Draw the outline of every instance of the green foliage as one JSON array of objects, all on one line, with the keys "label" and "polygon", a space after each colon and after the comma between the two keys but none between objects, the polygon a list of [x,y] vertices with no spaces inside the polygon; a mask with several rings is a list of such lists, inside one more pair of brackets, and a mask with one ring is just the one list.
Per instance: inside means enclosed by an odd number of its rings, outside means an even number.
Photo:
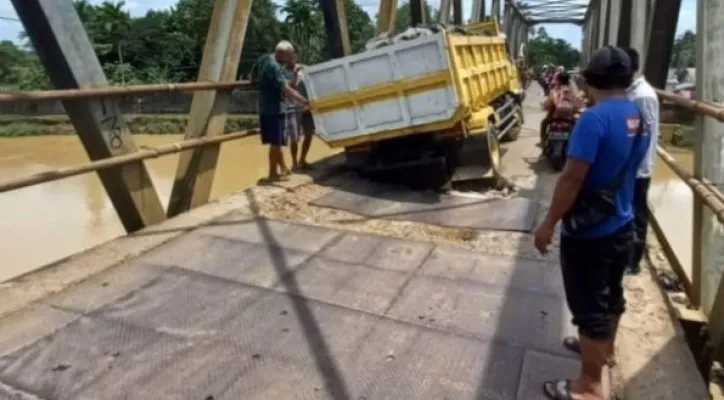
[{"label": "green foliage", "polygon": [[674,40],[671,59],[671,67],[679,69],[690,68],[695,68],[696,64],[696,34],[691,31],[687,31]]},{"label": "green foliage", "polygon": [[[86,0],[76,0],[75,5],[110,84],[155,83],[189,81],[195,80],[198,74],[214,2],[209,0],[180,0],[170,9],[148,11],[144,17],[132,17],[125,10],[125,1],[106,1],[96,5]],[[239,75],[248,73],[261,55],[271,51],[280,39],[289,39],[295,44],[303,62],[309,64],[321,62],[329,58],[322,14],[317,0],[287,0],[281,9],[271,0],[254,0],[252,6],[239,67]],[[49,82],[39,59],[33,52],[26,35],[22,33],[23,47],[8,41],[0,42],[0,87],[19,88],[25,90],[50,88]],[[374,26],[368,14],[354,0],[346,0],[345,4],[351,43],[353,51],[360,51],[374,34]],[[282,19],[277,18],[281,10]]]},{"label": "green foliage", "polygon": [[[395,31],[402,31],[411,25],[412,22],[411,7],[409,2],[405,2],[396,10],[395,21]],[[424,15],[425,21],[433,21],[437,19],[437,17],[433,18],[434,12],[430,5],[426,2],[424,2],[425,7],[424,11]]]},{"label": "green foliage", "polygon": [[540,27],[537,31],[533,38],[529,40],[527,50],[528,64],[537,70],[546,64],[553,65],[563,65],[565,68],[570,69],[580,65],[581,53],[565,40],[559,38],[555,39],[549,36],[544,28]]}]

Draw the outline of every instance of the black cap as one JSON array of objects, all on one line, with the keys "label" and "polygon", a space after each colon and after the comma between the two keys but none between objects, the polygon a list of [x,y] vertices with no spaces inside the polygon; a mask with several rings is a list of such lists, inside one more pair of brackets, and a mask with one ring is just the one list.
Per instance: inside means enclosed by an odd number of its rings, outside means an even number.
[{"label": "black cap", "polygon": [[631,60],[625,51],[621,48],[610,46],[606,46],[597,50],[592,54],[588,65],[586,71],[591,74],[603,77],[614,75],[622,75],[631,73]]}]

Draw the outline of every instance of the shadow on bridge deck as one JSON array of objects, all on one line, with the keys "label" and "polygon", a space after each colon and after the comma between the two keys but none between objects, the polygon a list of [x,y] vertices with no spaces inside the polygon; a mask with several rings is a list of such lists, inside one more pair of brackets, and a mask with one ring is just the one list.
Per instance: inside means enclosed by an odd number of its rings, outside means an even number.
[{"label": "shadow on bridge deck", "polygon": [[[180,399],[512,399],[531,400],[542,398],[540,390],[543,379],[575,375],[579,363],[559,345],[562,337],[573,332],[564,299],[560,275],[556,262],[534,257],[528,234],[491,232],[479,234],[491,239],[483,244],[450,245],[366,233],[344,228],[344,224],[308,224],[269,218],[263,207],[268,200],[253,190],[232,196],[230,211],[215,219],[198,221],[172,229],[176,235],[82,282],[3,319],[0,335],[0,394],[59,399],[169,398]],[[534,176],[536,134],[530,129],[513,145],[505,167],[528,193],[541,193],[547,200],[553,175]],[[171,232],[161,228],[133,236],[137,244]]]}]

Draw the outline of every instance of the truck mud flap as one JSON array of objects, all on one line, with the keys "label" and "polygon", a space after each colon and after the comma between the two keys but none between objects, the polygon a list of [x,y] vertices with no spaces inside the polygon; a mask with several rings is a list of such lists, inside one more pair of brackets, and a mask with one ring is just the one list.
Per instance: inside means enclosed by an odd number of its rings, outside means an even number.
[{"label": "truck mud flap", "polygon": [[499,161],[499,154],[497,133],[491,123],[491,128],[487,135],[482,135],[471,137],[464,141],[463,145],[456,158],[454,173],[452,177],[452,182],[461,182],[474,180],[493,179],[497,176],[496,171]]}]

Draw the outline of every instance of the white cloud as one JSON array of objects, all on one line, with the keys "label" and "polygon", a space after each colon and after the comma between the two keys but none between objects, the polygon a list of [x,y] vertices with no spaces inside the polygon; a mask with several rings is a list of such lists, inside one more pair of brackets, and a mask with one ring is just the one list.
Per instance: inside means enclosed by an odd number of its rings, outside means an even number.
[{"label": "white cloud", "polygon": [[[126,9],[134,16],[144,15],[148,9],[166,9],[176,4],[178,0],[126,0]],[[568,41],[576,48],[580,48],[581,42],[581,30],[576,25],[543,25],[551,36],[563,38]],[[687,30],[695,30],[696,24],[696,0],[682,0],[682,5],[677,32],[679,35]],[[21,22],[0,20],[0,40],[12,40],[17,41],[19,35],[23,28]],[[10,0],[0,0],[0,17],[17,18]],[[377,12],[378,0],[356,0],[373,18]],[[472,7],[472,0],[463,0],[463,7],[467,18]],[[92,0],[89,2],[97,4],[104,0]],[[277,4],[283,0],[275,0]]]}]

